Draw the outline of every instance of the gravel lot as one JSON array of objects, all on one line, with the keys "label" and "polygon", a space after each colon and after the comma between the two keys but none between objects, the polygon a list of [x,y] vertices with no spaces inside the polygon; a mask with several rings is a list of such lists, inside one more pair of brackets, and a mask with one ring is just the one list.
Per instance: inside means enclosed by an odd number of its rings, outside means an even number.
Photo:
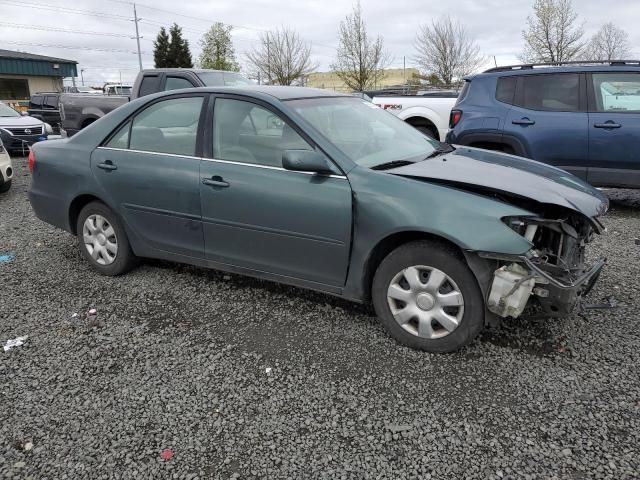
[{"label": "gravel lot", "polygon": [[[470,347],[453,355],[430,355],[401,348],[385,334],[370,310],[319,294],[197,268],[151,261],[124,277],[108,278],[95,275],[81,258],[72,237],[35,219],[26,197],[29,181],[25,159],[14,159],[17,174],[11,192],[0,197],[0,255],[15,255],[13,262],[0,265],[0,343],[27,334],[26,344],[0,354],[0,477],[44,479],[87,478],[218,478],[535,479],[640,478],[640,267],[634,239],[640,235],[640,192],[611,191],[612,211],[604,221],[610,231],[591,248],[592,256],[606,255],[611,262],[589,300],[595,304],[612,295],[620,305],[616,310],[590,310],[562,320],[511,321],[486,333]],[[97,321],[87,320],[87,311],[94,306],[98,312]],[[167,461],[160,455],[167,448],[175,455]]]}]

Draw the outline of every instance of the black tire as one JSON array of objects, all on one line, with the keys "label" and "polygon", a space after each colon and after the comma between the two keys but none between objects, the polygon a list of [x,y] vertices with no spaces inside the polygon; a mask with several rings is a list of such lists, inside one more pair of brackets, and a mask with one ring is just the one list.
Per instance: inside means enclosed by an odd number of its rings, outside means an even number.
[{"label": "black tire", "polygon": [[0,185],[0,193],[4,193],[8,192],[11,187],[12,183],[12,180],[9,180],[1,184]]},{"label": "black tire", "polygon": [[[382,323],[391,336],[400,343],[414,349],[437,353],[451,352],[459,349],[473,341],[483,328],[485,308],[482,294],[475,277],[459,254],[452,248],[437,242],[424,240],[405,244],[390,253],[380,264],[375,274],[372,289],[372,299],[375,310]],[[387,297],[388,288],[395,277],[406,268],[419,265],[438,269],[449,277],[456,285],[464,300],[463,311],[457,310],[461,316],[457,328],[440,338],[424,338],[406,330],[394,319]],[[449,284],[445,283],[441,288],[447,288]]]},{"label": "black tire", "polygon": [[[100,202],[95,201],[88,204],[80,211],[76,226],[78,245],[83,256],[98,273],[107,276],[116,276],[125,273],[133,268],[136,264],[136,258],[132,251],[125,231],[118,217],[112,211],[109,207]],[[91,256],[84,240],[83,229],[86,219],[93,215],[101,215],[113,229],[115,233],[117,248],[115,255],[115,259],[110,263],[105,265],[101,264]]]}]

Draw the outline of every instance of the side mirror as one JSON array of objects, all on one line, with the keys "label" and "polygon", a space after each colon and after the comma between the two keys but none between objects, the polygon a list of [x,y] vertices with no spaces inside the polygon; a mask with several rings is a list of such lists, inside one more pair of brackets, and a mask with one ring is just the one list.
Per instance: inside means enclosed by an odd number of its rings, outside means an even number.
[{"label": "side mirror", "polygon": [[283,154],[282,165],[286,170],[307,172],[320,173],[335,173],[332,168],[330,163],[322,153],[310,150],[285,150]]}]

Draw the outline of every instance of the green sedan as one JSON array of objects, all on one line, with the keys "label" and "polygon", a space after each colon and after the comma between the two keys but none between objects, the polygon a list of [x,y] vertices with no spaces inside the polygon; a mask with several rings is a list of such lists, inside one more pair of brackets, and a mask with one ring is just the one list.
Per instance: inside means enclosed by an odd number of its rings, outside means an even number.
[{"label": "green sedan", "polygon": [[217,269],[321,291],[357,302],[371,303],[390,335],[406,346],[432,352],[449,352],[471,343],[486,324],[504,317],[519,317],[533,303],[550,316],[567,315],[592,287],[605,261],[585,264],[585,246],[602,228],[598,219],[608,208],[607,199],[599,192],[565,171],[515,156],[436,142],[368,101],[327,91],[294,87],[245,86],[179,90],[143,97],[115,110],[71,138],[44,142],[34,145],[28,162],[33,175],[29,198],[37,217],[76,236],[81,253],[96,271],[104,275],[120,275],[131,269],[142,258],[157,258]]}]

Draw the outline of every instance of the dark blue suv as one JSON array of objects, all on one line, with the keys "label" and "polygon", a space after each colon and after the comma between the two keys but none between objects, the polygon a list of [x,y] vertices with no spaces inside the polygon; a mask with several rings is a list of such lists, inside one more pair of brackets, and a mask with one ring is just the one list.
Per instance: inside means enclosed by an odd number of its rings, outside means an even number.
[{"label": "dark blue suv", "polygon": [[501,151],[533,159],[562,168],[597,186],[640,188],[640,61],[615,61],[597,63],[563,64],[559,66],[539,65],[525,65],[495,68],[468,78],[451,113],[447,142],[457,144]]}]

